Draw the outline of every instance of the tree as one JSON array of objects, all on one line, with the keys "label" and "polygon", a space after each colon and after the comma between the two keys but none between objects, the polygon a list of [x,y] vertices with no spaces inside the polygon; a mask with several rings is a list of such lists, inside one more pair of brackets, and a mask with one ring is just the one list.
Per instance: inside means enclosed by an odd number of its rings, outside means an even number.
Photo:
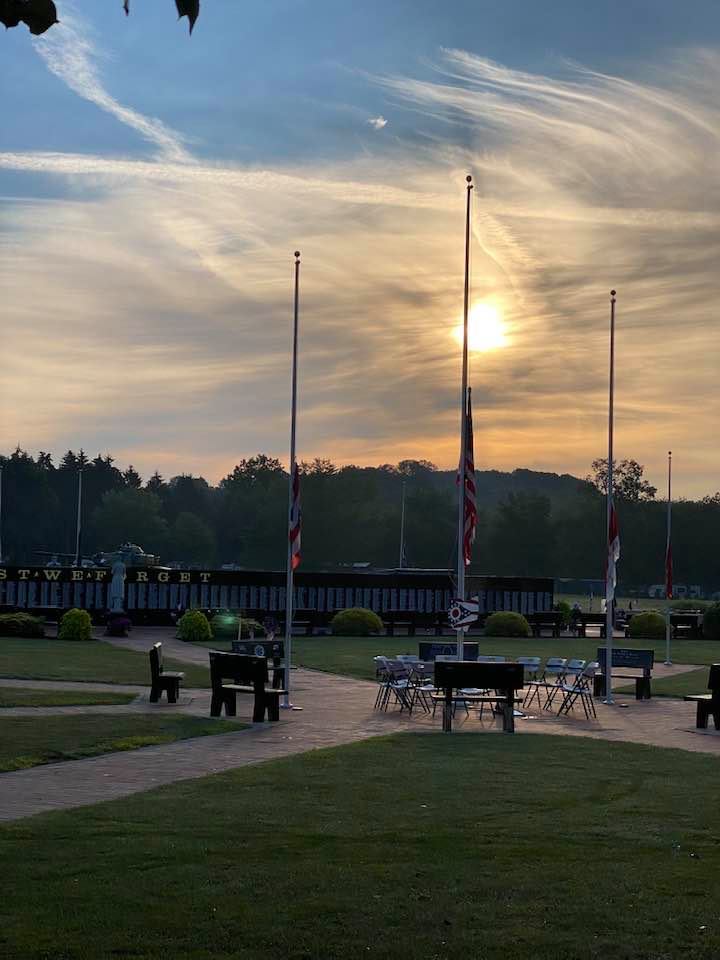
[{"label": "tree", "polygon": [[[658,489],[643,479],[644,467],[634,460],[625,460],[618,462],[613,460],[613,494],[616,499],[631,503],[653,501]],[[591,465],[593,473],[585,479],[591,483],[603,494],[607,491],[608,467],[608,459],[595,459]]]},{"label": "tree", "polygon": [[122,473],[123,481],[128,488],[139,489],[142,487],[142,479],[141,477],[132,464]]},{"label": "tree", "polygon": [[149,552],[160,553],[166,545],[167,524],[161,513],[161,502],[157,496],[144,490],[132,488],[106,492],[101,504],[92,514],[92,521],[96,537],[103,550],[114,550],[121,544],[128,541],[137,543]]},{"label": "tree", "polygon": [[544,496],[530,493],[510,493],[505,501],[499,502],[489,537],[489,557],[492,573],[502,575],[525,576],[553,576],[552,566],[556,535],[552,521],[550,499]]},{"label": "tree", "polygon": [[173,559],[195,564],[202,564],[209,566],[215,561],[216,545],[215,535],[208,525],[193,513],[183,512],[178,515],[170,531],[168,549]]},{"label": "tree", "polygon": [[[59,21],[56,3],[52,0],[0,0],[0,22],[7,28],[17,27],[21,23],[25,23],[32,34],[37,35],[43,34]],[[175,0],[177,10],[179,18],[187,17],[189,22],[189,31],[191,35],[199,14],[200,6],[200,0]],[[127,16],[130,12],[130,0],[123,0],[122,6]]]}]

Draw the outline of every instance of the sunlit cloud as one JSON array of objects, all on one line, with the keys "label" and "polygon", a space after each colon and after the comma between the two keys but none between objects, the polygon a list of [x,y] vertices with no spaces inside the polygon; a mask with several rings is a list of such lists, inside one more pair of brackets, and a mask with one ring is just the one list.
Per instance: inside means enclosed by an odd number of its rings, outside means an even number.
[{"label": "sunlit cloud", "polygon": [[367,119],[367,123],[371,126],[377,131],[381,130],[387,126],[388,122],[382,115],[376,117]]},{"label": "sunlit cloud", "polygon": [[[471,360],[478,467],[526,466],[584,474],[605,443],[608,291],[618,287],[617,443],[619,455],[636,457],[660,473],[666,449],[685,450],[695,476],[686,493],[716,490],[720,459],[714,450],[716,372],[720,337],[715,324],[720,203],[716,182],[720,120],[714,92],[720,79],[720,59],[714,51],[690,54],[643,83],[560,65],[556,77],[527,74],[460,51],[446,51],[434,83],[403,76],[377,79],[397,107],[448,121],[446,138],[404,145],[394,140],[376,154],[323,165],[249,167],[195,159],[182,136],[116,101],[103,87],[96,50],[76,23],[42,57],[74,90],[143,135],[158,151],[153,160],[7,150],[0,154],[0,168],[51,177],[73,189],[73,199],[10,204],[0,272],[5,309],[3,443],[109,449],[149,471],[193,469],[215,480],[240,457],[260,449],[286,456],[292,250],[302,249],[299,453],[351,462],[386,462],[416,455],[450,467],[456,460],[460,351],[452,336],[462,309],[464,175],[475,175],[472,300],[501,308],[503,349],[480,350]],[[402,162],[402,186],[392,172]]]}]

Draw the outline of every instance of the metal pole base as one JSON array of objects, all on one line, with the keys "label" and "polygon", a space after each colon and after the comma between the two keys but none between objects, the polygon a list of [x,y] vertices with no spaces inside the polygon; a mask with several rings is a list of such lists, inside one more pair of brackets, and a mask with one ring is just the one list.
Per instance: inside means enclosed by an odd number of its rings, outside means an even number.
[{"label": "metal pole base", "polygon": [[303,709],[302,707],[295,705],[289,702],[284,702],[280,704],[280,709],[285,709],[295,711],[302,711]]},{"label": "metal pole base", "polygon": [[664,665],[668,666],[672,666],[673,664],[674,663],[670,660],[665,660],[664,663]]}]

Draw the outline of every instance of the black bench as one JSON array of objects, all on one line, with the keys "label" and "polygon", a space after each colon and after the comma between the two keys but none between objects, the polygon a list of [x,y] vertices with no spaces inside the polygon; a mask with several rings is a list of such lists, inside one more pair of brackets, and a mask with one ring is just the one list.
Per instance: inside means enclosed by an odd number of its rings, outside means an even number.
[{"label": "black bench", "polygon": [[[443,691],[437,697],[443,701],[443,732],[452,732],[453,701],[485,702],[500,706],[503,713],[503,731],[509,733],[514,733],[514,706],[520,699],[515,696],[516,691],[524,687],[524,668],[522,664],[513,662],[495,663],[481,663],[470,661],[435,661],[435,686]],[[488,689],[495,690],[494,694],[473,694],[453,693],[466,688]]]},{"label": "black bench", "polygon": [[696,729],[707,729],[709,716],[713,716],[715,729],[720,731],[720,664],[713,664],[710,668],[708,680],[708,688],[711,692],[707,694],[685,696],[683,700],[697,703],[696,724]]},{"label": "black bench", "polygon": [[[435,661],[437,656],[456,656],[457,652],[457,644],[455,640],[447,640],[443,642],[437,641],[419,641],[418,646],[419,659],[424,662]],[[469,642],[465,641],[463,645],[463,656],[464,660],[469,661],[477,660],[480,645],[476,642]]]},{"label": "black bench", "polygon": [[605,638],[606,632],[606,614],[602,613],[589,613],[581,612],[578,617],[577,624],[578,632],[578,636],[583,637],[587,637],[587,626],[598,626],[600,629],[600,636]]},{"label": "black bench", "polygon": [[[635,700],[651,700],[651,677],[654,664],[654,650],[613,647],[612,656],[612,667],[641,670],[643,674],[617,674],[613,673],[613,677],[618,677],[622,679],[631,679],[635,681]],[[594,676],[594,697],[602,697],[606,695],[605,668],[607,651],[607,647],[598,647],[597,652],[597,659],[600,665],[600,672]]]},{"label": "black bench", "polygon": [[163,670],[162,644],[159,642],[154,644],[149,652],[151,672],[151,690],[149,698],[150,702],[155,703],[159,701],[163,690],[166,691],[168,703],[176,703],[179,695],[180,682],[185,676],[184,672],[169,672]]},{"label": "black bench", "polygon": [[543,629],[550,629],[553,638],[559,638],[561,630],[563,614],[558,611],[541,612],[529,613],[525,615],[535,637],[540,637]]},{"label": "black bench", "polygon": [[261,657],[272,661],[273,668],[272,687],[279,689],[285,687],[285,671],[284,662],[285,652],[284,641],[273,639],[249,639],[245,640],[236,640],[232,642],[232,653]]},{"label": "black bench", "polygon": [[694,638],[700,638],[702,635],[703,613],[679,612],[681,613],[671,613],[670,618],[673,638],[678,639],[682,633]]},{"label": "black bench", "polygon": [[238,693],[250,694],[254,695],[253,722],[264,722],[266,711],[268,720],[273,721],[279,720],[279,699],[286,691],[269,685],[267,658],[240,654],[209,651],[212,695],[210,713],[212,717],[220,717],[224,706],[227,716],[236,716],[236,697]]}]

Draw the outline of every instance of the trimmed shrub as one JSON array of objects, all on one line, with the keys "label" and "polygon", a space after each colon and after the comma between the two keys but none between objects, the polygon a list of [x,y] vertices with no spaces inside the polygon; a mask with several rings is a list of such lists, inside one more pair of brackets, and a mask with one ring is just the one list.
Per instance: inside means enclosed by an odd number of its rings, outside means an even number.
[{"label": "trimmed shrub", "polygon": [[365,608],[355,607],[339,611],[333,618],[330,625],[333,635],[352,636],[368,636],[380,634],[384,631],[381,619],[371,610]]},{"label": "trimmed shrub", "polygon": [[240,639],[248,639],[252,630],[255,637],[261,638],[267,635],[264,625],[256,620],[248,618],[243,618],[232,612],[215,613],[210,622],[210,626],[213,636],[217,639],[235,640]]},{"label": "trimmed shrub", "polygon": [[649,611],[650,612],[638,613],[633,615],[629,622],[628,631],[629,638],[636,639],[644,638],[651,639],[661,639],[665,637],[666,629],[666,624],[665,617],[658,613]]},{"label": "trimmed shrub", "polygon": [[567,601],[557,601],[555,604],[553,609],[557,612],[561,613],[561,627],[568,627],[570,624],[572,607]]},{"label": "trimmed shrub", "polygon": [[213,640],[213,634],[208,620],[206,616],[202,611],[196,610],[188,610],[177,622],[177,638],[186,642],[201,642]]},{"label": "trimmed shrub", "polygon": [[704,614],[703,621],[703,635],[705,639],[712,640],[720,640],[720,603],[714,603],[707,608]]},{"label": "trimmed shrub", "polygon": [[58,631],[58,640],[81,641],[88,641],[92,639],[92,624],[90,616],[88,612],[82,609],[74,608],[66,612],[61,619]]},{"label": "trimmed shrub", "polygon": [[532,630],[526,618],[520,614],[513,612],[495,612],[488,617],[485,626],[484,632],[486,636],[509,637],[528,637],[532,636]]},{"label": "trimmed shrub", "polygon": [[42,618],[33,616],[22,612],[18,612],[0,615],[0,636],[13,637],[36,638],[40,638],[44,637],[44,622]]}]

